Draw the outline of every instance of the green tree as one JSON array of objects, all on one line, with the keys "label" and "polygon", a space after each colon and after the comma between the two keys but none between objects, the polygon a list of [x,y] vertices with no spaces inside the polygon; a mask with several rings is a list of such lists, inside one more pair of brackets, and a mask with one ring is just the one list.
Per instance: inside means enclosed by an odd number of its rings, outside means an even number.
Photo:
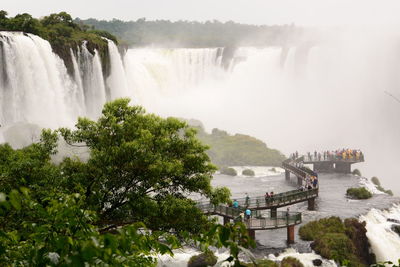
[{"label": "green tree", "polygon": [[179,217],[188,219],[187,227],[192,221],[196,225],[200,225],[208,220],[195,208],[195,203],[185,196],[190,193],[198,193],[211,197],[212,189],[210,183],[215,167],[210,163],[209,158],[205,152],[208,147],[200,143],[195,136],[196,132],[184,122],[174,118],[163,119],[153,114],[146,114],[141,107],[129,106],[129,99],[119,99],[105,105],[101,117],[96,121],[81,117],[76,125],[76,130],[60,129],[61,134],[70,145],[87,145],[90,150],[90,159],[85,163],[75,160],[69,159],[62,166],[63,173],[68,181],[76,184],[72,187],[82,187],[89,205],[97,210],[103,223],[112,223],[121,224],[133,221],[144,221],[150,227],[160,227],[159,218],[163,218],[164,223],[170,221],[171,225],[163,224],[162,229],[172,228],[175,230],[195,230],[184,227],[180,229],[174,223]]},{"label": "green tree", "polygon": [[96,212],[87,209],[84,197],[77,194],[50,193],[47,198],[42,199],[43,204],[31,197],[28,189],[22,187],[19,191],[13,190],[7,195],[0,193],[0,220],[5,219],[10,212],[21,221],[20,227],[8,230],[1,228],[0,233],[0,265],[5,266],[150,266],[156,263],[155,255],[168,253],[172,255],[172,249],[181,246],[176,237],[163,233],[147,231],[144,225],[139,223],[121,228],[113,233],[103,233],[93,224],[96,220]]}]

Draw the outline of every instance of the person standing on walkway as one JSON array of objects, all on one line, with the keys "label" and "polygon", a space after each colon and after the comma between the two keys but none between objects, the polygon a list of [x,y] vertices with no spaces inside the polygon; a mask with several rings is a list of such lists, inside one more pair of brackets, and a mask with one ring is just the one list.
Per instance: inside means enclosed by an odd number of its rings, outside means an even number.
[{"label": "person standing on walkway", "polygon": [[233,206],[236,210],[237,209],[239,208],[239,204],[237,200],[235,199],[234,198]]},{"label": "person standing on walkway", "polygon": [[288,225],[289,223],[289,207],[287,207],[286,215],[286,219]]},{"label": "person standing on walkway", "polygon": [[250,198],[246,192],[245,205],[248,206],[250,205]]},{"label": "person standing on walkway", "polygon": [[251,211],[248,207],[245,211],[246,219],[249,220],[251,216]]},{"label": "person standing on walkway", "polygon": [[268,194],[270,193],[266,192],[265,197],[265,203],[268,204],[270,195]]}]

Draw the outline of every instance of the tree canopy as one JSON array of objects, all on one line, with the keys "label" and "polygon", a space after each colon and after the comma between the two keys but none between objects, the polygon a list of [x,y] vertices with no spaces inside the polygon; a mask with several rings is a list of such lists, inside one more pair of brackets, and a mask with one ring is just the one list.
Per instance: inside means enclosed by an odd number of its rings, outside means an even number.
[{"label": "tree canopy", "polygon": [[[195,202],[188,198],[188,194],[197,193],[210,197],[213,203],[227,202],[231,194],[227,188],[211,188],[210,181],[215,168],[204,151],[208,148],[195,137],[196,131],[180,120],[173,118],[164,119],[152,114],[147,114],[141,107],[129,106],[129,99],[119,99],[105,105],[101,117],[94,121],[81,117],[73,130],[64,128],[57,131],[44,130],[40,141],[22,149],[14,149],[7,144],[0,144],[0,228],[0,265],[5,266],[151,266],[156,263],[155,254],[172,254],[172,249],[182,246],[182,241],[195,244],[205,251],[211,246],[230,248],[232,256],[226,260],[239,262],[238,257],[241,248],[254,245],[243,224],[217,225],[196,208]],[[51,155],[57,152],[58,133],[71,145],[88,147],[91,155],[87,161],[82,161],[77,158],[66,158],[58,165],[51,162]]]},{"label": "tree canopy", "polygon": [[[208,196],[213,192],[210,183],[215,167],[211,164],[205,151],[208,147],[199,142],[195,137],[195,131],[185,123],[175,118],[164,119],[152,114],[146,114],[142,108],[128,105],[130,99],[120,99],[106,104],[101,117],[96,121],[92,121],[86,118],[80,118],[76,126],[76,130],[60,129],[61,134],[69,144],[76,145],[86,144],[90,150],[90,157],[87,162],[71,159],[65,161],[62,165],[63,172],[70,184],[76,183],[75,187],[81,186],[91,206],[96,207],[102,219],[106,221],[113,221],[120,220],[124,222],[134,220],[144,220],[149,226],[158,225],[160,217],[164,223],[170,221],[174,224],[178,216],[180,220],[185,221],[185,215],[190,222],[194,217],[201,221],[202,214],[195,214],[193,207],[195,203],[185,196],[190,193],[198,193]],[[161,228],[169,227],[165,225]]]},{"label": "tree canopy", "polygon": [[108,31],[130,46],[140,46],[155,45],[173,47],[215,47],[248,46],[264,46],[268,45],[289,46],[300,40],[306,31],[305,29],[294,25],[253,25],[237,23],[232,21],[222,22],[216,20],[203,22],[189,21],[180,21],[158,20],[152,21],[145,18],[141,18],[135,21],[125,21],[114,19],[109,21],[93,19],[94,18],[83,20],[78,18],[74,21],[79,24],[88,25],[94,29],[103,30]]},{"label": "tree canopy", "polygon": [[103,70],[107,70],[108,60],[108,43],[103,37],[118,43],[117,38],[111,34],[104,31],[95,30],[90,30],[89,27],[84,25],[75,23],[70,14],[63,12],[51,14],[40,19],[34,18],[28,13],[18,14],[14,17],[8,17],[6,11],[0,9],[0,31],[20,31],[37,35],[46,40],[51,44],[53,51],[63,59],[69,73],[72,73],[72,67],[71,50],[76,52],[79,46],[85,41],[87,42],[87,47],[90,52],[94,53],[95,48],[101,56],[101,62],[103,66]]}]

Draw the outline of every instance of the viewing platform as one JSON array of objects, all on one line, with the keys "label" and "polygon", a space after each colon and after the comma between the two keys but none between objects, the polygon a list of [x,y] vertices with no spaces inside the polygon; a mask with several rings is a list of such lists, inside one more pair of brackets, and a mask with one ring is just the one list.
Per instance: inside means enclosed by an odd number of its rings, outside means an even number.
[{"label": "viewing platform", "polygon": [[361,152],[351,153],[351,154],[344,152],[338,152],[340,153],[329,154],[325,153],[321,155],[321,153],[310,155],[303,156],[303,164],[312,164],[314,172],[335,173],[343,173],[347,174],[351,173],[351,166],[352,164],[364,162],[364,156]]}]

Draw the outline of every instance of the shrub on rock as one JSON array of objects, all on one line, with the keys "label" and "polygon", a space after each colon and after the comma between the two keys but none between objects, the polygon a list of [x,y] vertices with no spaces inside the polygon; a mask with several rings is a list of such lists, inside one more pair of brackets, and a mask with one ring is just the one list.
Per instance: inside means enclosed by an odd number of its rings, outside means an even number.
[{"label": "shrub on rock", "polygon": [[291,257],[285,257],[281,262],[281,267],[304,267],[304,266],[297,258]]},{"label": "shrub on rock", "polygon": [[220,169],[220,173],[223,174],[233,176],[237,176],[237,173],[235,169],[230,167],[223,167]]},{"label": "shrub on rock", "polygon": [[249,169],[246,169],[242,171],[242,175],[247,176],[255,176],[255,172],[253,170]]},{"label": "shrub on rock", "polygon": [[217,262],[217,258],[212,251],[208,251],[201,253],[202,254],[192,256],[189,261],[187,266],[190,267],[201,267],[214,266]]},{"label": "shrub on rock", "polygon": [[348,197],[355,199],[368,199],[372,197],[372,195],[366,188],[362,187],[360,188],[349,188],[346,193]]}]

